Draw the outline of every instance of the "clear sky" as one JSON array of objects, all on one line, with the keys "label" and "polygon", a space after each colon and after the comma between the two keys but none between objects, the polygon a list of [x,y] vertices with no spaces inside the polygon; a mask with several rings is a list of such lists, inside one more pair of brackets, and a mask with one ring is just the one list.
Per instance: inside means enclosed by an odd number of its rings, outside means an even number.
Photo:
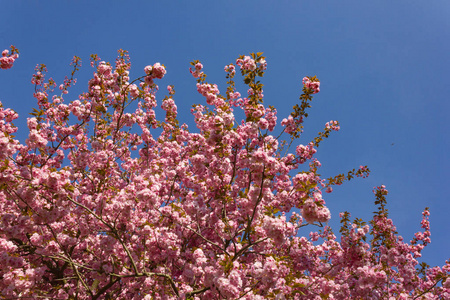
[{"label": "clear sky", "polygon": [[166,66],[168,74],[160,83],[159,101],[165,96],[165,85],[174,84],[177,92],[175,97],[182,123],[193,124],[189,111],[191,104],[205,101],[196,91],[194,79],[189,74],[189,62],[197,58],[204,64],[208,82],[216,82],[223,93],[226,89],[224,66],[235,61],[238,55],[262,51],[268,59],[268,69],[263,79],[266,104],[277,106],[279,121],[288,116],[301,91],[301,77],[316,74],[321,81],[321,91],[314,99],[301,143],[307,144],[328,120],[340,120],[341,130],[320,145],[317,157],[322,163],[321,173],[326,178],[362,165],[368,165],[372,172],[369,178],[354,180],[334,189],[333,193],[323,195],[332,213],[331,226],[338,232],[338,213],[347,209],[353,216],[369,220],[374,210],[372,188],[385,183],[389,191],[388,208],[400,234],[408,241],[420,227],[421,212],[425,206],[430,206],[432,242],[424,252],[424,261],[432,265],[443,265],[445,260],[450,258],[449,136],[450,86],[450,2],[446,0],[426,1],[346,1],[305,1],[301,0],[257,1],[21,1],[2,1],[2,16],[0,20],[0,51],[13,44],[20,49],[20,57],[11,70],[0,72],[0,101],[20,114],[18,138],[23,142],[26,137],[26,117],[36,105],[30,80],[36,64],[45,63],[51,76],[59,83],[72,71],[68,63],[75,54],[84,61],[75,89],[65,98],[73,100],[85,89],[93,71],[89,65],[89,54],[96,53],[104,60],[113,61],[119,48],[129,51],[132,63],[131,78],[142,75],[144,66],[158,62]]}]

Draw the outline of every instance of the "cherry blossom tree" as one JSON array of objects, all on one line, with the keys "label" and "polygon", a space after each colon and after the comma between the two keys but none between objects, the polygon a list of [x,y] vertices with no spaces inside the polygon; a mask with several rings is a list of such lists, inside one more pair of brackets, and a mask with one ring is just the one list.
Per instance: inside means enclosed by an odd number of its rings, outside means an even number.
[{"label": "cherry blossom tree", "polygon": [[[157,102],[158,81],[167,73],[164,65],[157,63],[147,66],[140,77],[130,79],[130,61],[126,51],[120,50],[114,65],[100,60],[96,55],[91,55],[91,65],[95,70],[87,91],[74,100],[68,101],[68,94],[81,63],[80,58],[74,56],[72,73],[59,86],[51,79],[46,79],[46,65],[38,65],[32,79],[38,106],[27,120],[29,134],[24,144],[15,139],[17,113],[8,108],[0,107],[0,293],[3,299],[340,299],[450,299],[450,261],[441,267],[431,268],[418,260],[424,247],[430,242],[429,210],[424,210],[421,224],[422,228],[409,243],[398,235],[386,207],[387,189],[383,186],[374,188],[376,211],[372,220],[366,223],[359,219],[351,220],[348,212],[341,213],[340,239],[327,224],[331,216],[322,192],[332,193],[332,187],[352,178],[369,176],[366,165],[331,178],[321,178],[318,172],[321,164],[314,156],[321,142],[340,127],[338,121],[329,121],[313,141],[302,144],[298,142],[314,95],[320,91],[320,81],[315,77],[305,77],[299,102],[277,128],[277,109],[263,104],[263,85],[260,81],[268,65],[262,53],[239,57],[235,63],[225,66],[227,81],[226,93],[221,94],[217,85],[208,83],[201,62],[194,61],[190,70],[206,103],[193,105],[192,112],[197,128],[191,129],[178,121],[174,86],[167,86],[167,96]],[[2,51],[1,69],[10,69],[19,53],[13,46],[11,51]],[[245,96],[238,92],[234,80],[238,70],[248,88]],[[158,104],[166,116],[157,118]],[[238,120],[239,110],[246,114],[243,120]]]}]

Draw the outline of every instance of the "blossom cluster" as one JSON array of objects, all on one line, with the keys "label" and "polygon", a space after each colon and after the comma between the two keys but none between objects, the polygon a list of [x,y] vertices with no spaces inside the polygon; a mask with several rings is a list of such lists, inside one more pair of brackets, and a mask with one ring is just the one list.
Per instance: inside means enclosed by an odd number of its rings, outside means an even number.
[{"label": "blossom cluster", "polygon": [[314,94],[319,92],[320,90],[320,82],[318,81],[311,81],[311,79],[307,77],[304,77],[302,81],[304,86],[308,89],[312,90],[313,91],[312,93]]},{"label": "blossom cluster", "polygon": [[6,49],[2,51],[2,55],[0,58],[0,69],[11,69],[15,61],[19,56],[18,53],[14,53],[14,51],[10,55],[10,51]]},{"label": "blossom cluster", "polygon": [[[267,69],[267,63],[265,59],[264,58],[256,60],[254,59],[250,56],[245,56],[242,58],[240,58],[236,60],[236,65],[237,65],[243,69],[249,71],[253,71],[258,70],[263,71]],[[227,71],[227,67],[225,67],[226,72]]]},{"label": "blossom cluster", "polygon": [[340,129],[339,123],[336,121],[330,120],[332,121],[327,122],[325,128],[326,126],[326,129],[334,130],[335,131],[339,131]]},{"label": "blossom cluster", "polygon": [[148,75],[145,78],[145,83],[147,83],[150,87],[153,83],[153,79],[162,79],[166,73],[166,70],[164,66],[159,63],[156,63],[152,66],[147,66],[144,68],[144,72]]},{"label": "blossom cluster", "polygon": [[226,65],[224,68],[224,71],[230,74],[231,78],[232,77],[234,76],[236,71],[235,70],[235,66],[232,64],[228,64],[230,65]]},{"label": "blossom cluster", "polygon": [[202,72],[203,66],[202,64],[198,62],[194,65],[194,69],[190,68],[190,72],[194,78],[198,78],[202,76],[204,73]]}]

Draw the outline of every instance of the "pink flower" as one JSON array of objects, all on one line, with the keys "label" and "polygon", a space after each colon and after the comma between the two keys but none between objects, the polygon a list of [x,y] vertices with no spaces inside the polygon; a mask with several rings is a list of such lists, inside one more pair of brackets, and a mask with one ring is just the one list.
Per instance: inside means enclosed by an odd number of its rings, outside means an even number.
[{"label": "pink flower", "polygon": [[319,92],[320,90],[320,82],[316,81],[312,82],[308,77],[304,77],[303,80],[302,80],[305,87],[305,88],[309,89],[313,91],[312,93],[315,94]]},{"label": "pink flower", "polygon": [[320,222],[327,222],[330,220],[331,216],[330,212],[328,208],[324,206],[319,206],[311,199],[307,199],[309,200],[306,200],[302,207],[302,215],[305,220],[309,223]]},{"label": "pink flower", "polygon": [[447,289],[450,289],[450,279],[448,278],[443,282],[442,286]]},{"label": "pink flower", "polygon": [[162,79],[166,73],[166,70],[164,66],[163,67],[160,63],[156,63],[153,65],[153,69],[152,73],[153,77],[160,79]]},{"label": "pink flower", "polygon": [[199,71],[200,70],[204,67],[203,66],[201,63],[197,63],[196,65],[195,63],[195,69]]}]

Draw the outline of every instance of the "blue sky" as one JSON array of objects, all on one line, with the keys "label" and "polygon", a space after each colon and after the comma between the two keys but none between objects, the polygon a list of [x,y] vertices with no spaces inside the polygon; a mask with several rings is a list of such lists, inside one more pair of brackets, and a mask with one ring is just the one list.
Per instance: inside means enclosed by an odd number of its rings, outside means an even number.
[{"label": "blue sky", "polygon": [[308,143],[328,120],[340,120],[341,130],[320,145],[317,156],[322,163],[321,174],[326,177],[363,165],[368,165],[372,172],[369,178],[354,180],[334,189],[334,193],[323,195],[332,213],[331,226],[338,232],[338,212],[349,210],[353,216],[369,220],[374,210],[372,188],[385,183],[389,191],[388,208],[400,234],[408,241],[420,227],[421,212],[426,205],[431,209],[432,242],[424,252],[424,260],[431,265],[443,265],[445,260],[450,258],[449,221],[450,201],[447,190],[449,186],[449,140],[450,50],[450,1],[433,1],[236,1],[122,1],[11,1],[3,3],[0,24],[0,51],[13,44],[20,49],[20,57],[13,69],[0,72],[0,102],[20,113],[18,138],[24,141],[26,134],[26,119],[35,103],[30,78],[37,63],[44,63],[55,80],[60,83],[70,71],[69,62],[74,55],[81,57],[84,63],[76,86],[66,99],[75,99],[79,93],[86,90],[88,80],[93,72],[88,63],[90,53],[96,53],[104,60],[113,61],[119,48],[129,50],[132,63],[131,78],[141,76],[144,66],[160,61],[166,66],[168,74],[160,83],[161,90],[158,99],[163,99],[165,85],[174,84],[177,92],[175,96],[181,121],[192,125],[191,104],[205,101],[196,91],[194,79],[189,74],[189,62],[197,58],[204,64],[208,82],[216,82],[223,93],[226,87],[223,66],[236,60],[238,55],[262,51],[268,59],[268,69],[263,79],[266,104],[277,106],[279,121],[289,114],[301,91],[301,77],[316,74],[321,81],[321,91],[315,98],[305,124],[305,132],[299,143]]}]

